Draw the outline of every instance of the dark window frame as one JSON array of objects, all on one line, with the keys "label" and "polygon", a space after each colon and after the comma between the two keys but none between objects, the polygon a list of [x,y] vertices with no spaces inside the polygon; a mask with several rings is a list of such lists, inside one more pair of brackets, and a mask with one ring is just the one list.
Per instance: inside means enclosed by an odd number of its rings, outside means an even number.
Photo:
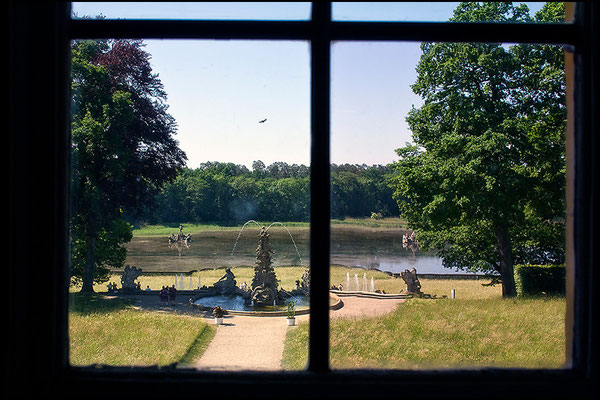
[{"label": "dark window frame", "polygon": [[[598,6],[593,3],[578,3],[573,24],[429,23],[397,22],[332,22],[329,2],[314,2],[311,21],[190,21],[70,20],[70,4],[57,2],[30,3],[13,1],[8,6],[9,48],[9,223],[10,239],[8,284],[10,337],[7,348],[10,381],[27,391],[44,388],[61,395],[84,396],[98,390],[103,397],[129,395],[150,396],[172,392],[179,396],[210,394],[232,397],[241,392],[247,397],[315,397],[315,393],[335,397],[407,396],[432,397],[580,397],[596,391],[597,364],[595,338],[598,332],[595,305],[597,284],[595,247],[598,227],[594,204],[597,193],[597,142],[598,124],[594,114],[597,107],[597,26]],[[568,159],[573,160],[567,193],[569,204],[568,248],[572,267],[568,277],[567,350],[571,366],[557,370],[488,368],[469,370],[406,371],[386,370],[329,370],[328,267],[312,270],[311,320],[308,370],[272,373],[195,371],[166,368],[71,367],[68,361],[67,302],[68,225],[69,139],[69,41],[86,38],[119,38],[308,40],[311,44],[311,265],[329,265],[329,208],[330,42],[338,40],[454,41],[527,42],[564,44],[572,54],[573,87],[569,105],[575,118],[570,121]],[[30,234],[33,226],[44,227],[49,239],[35,243],[35,252],[24,239]]]}]

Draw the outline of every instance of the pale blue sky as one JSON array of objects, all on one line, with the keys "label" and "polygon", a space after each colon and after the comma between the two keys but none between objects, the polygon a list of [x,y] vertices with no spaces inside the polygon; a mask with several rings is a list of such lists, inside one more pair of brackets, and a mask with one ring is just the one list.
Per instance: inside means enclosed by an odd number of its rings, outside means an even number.
[{"label": "pale blue sky", "polygon": [[[152,69],[158,74],[168,94],[169,111],[178,122],[177,140],[188,156],[188,167],[195,168],[205,161],[229,161],[250,166],[252,161],[260,159],[267,164],[277,161],[309,165],[310,135],[310,64],[308,43],[284,41],[203,41],[187,40],[146,40],[146,49],[152,56]],[[335,163],[386,164],[396,159],[394,150],[411,140],[405,118],[412,105],[419,106],[422,100],[409,89],[416,77],[415,70],[420,54],[419,44],[412,42],[336,42],[332,48],[331,161]],[[311,14],[308,3],[150,3],[74,3],[73,10],[80,16],[102,14],[108,18],[305,19]],[[333,5],[334,18],[349,19],[425,20],[443,21],[450,17],[456,3],[348,3]],[[539,3],[529,5],[535,11],[540,8]],[[266,117],[266,123],[257,123]]]}]

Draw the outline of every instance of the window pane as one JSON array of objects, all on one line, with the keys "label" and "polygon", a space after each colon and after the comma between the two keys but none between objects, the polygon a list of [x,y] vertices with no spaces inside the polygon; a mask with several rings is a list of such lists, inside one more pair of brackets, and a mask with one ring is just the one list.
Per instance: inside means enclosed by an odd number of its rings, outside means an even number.
[{"label": "window pane", "polygon": [[[340,21],[394,21],[417,22],[444,22],[448,21],[471,22],[461,18],[453,18],[455,10],[460,3],[467,9],[473,6],[468,3],[450,2],[333,2],[332,7],[332,19]],[[502,21],[519,23],[528,22],[564,22],[564,19],[548,21],[547,16],[531,19],[544,6],[545,2],[534,2],[514,3],[514,9],[508,3],[488,2],[486,11],[482,13],[477,12],[477,22],[490,22],[499,21],[493,16],[499,12],[503,12],[505,8],[512,10],[503,17]]]},{"label": "window pane", "polygon": [[337,42],[332,46],[331,220],[331,294],[344,305],[330,312],[330,362],[334,369],[361,368],[415,369],[493,367],[561,368],[565,361],[565,243],[565,138],[566,116],[563,50],[560,46],[462,43],[419,43]]},{"label": "window pane", "polygon": [[[227,370],[272,370],[304,368],[304,364],[281,365],[286,335],[290,331],[308,329],[309,211],[309,54],[307,42],[225,41],[111,40],[72,42],[73,140],[72,253],[70,307],[70,352],[72,365],[176,365],[187,368]],[[217,306],[227,310],[222,323],[217,325],[213,313]],[[295,326],[287,326],[287,315],[294,316]],[[289,300],[295,307],[288,311]]]},{"label": "window pane", "polygon": [[219,20],[310,20],[311,8],[309,2],[297,2],[291,3],[277,2],[158,2],[76,2],[72,5],[73,18],[97,18],[101,16],[107,19],[192,19]]}]

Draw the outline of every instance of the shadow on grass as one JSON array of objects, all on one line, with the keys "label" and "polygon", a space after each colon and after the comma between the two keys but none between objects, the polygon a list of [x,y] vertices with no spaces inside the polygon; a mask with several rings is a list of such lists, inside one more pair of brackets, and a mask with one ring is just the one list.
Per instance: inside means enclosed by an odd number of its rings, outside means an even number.
[{"label": "shadow on grass", "polygon": [[198,335],[195,340],[188,349],[180,361],[176,365],[177,367],[186,368],[190,368],[195,364],[205,351],[214,337],[216,333],[216,327],[207,324],[204,328]]},{"label": "shadow on grass", "polygon": [[129,309],[134,305],[132,300],[98,294],[93,294],[71,293],[69,296],[69,311],[83,315],[90,314],[106,313]]}]

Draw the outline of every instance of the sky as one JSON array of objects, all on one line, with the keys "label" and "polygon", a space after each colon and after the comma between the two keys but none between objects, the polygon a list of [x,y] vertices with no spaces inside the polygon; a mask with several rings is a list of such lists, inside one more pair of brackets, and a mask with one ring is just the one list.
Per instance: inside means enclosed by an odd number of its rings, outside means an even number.
[{"label": "sky", "polygon": [[[169,111],[178,123],[177,141],[188,156],[188,168],[196,168],[206,161],[232,162],[250,167],[254,160],[261,160],[267,165],[276,161],[310,165],[310,62],[309,43],[300,41],[279,41],[145,40],[146,50],[150,53],[153,72],[158,73],[168,95]],[[415,69],[421,53],[418,42],[336,42],[332,44],[331,89],[331,163],[386,164],[397,160],[395,150],[412,139],[405,119],[409,110],[422,104],[422,100],[411,92],[410,85],[416,81]],[[302,20],[310,17],[310,3],[172,3],[74,3],[73,12],[80,16],[96,16],[101,14],[107,18],[240,19],[275,19]],[[334,3],[332,9],[334,20],[401,20],[446,21],[457,3]],[[543,3],[527,3],[536,12]]]}]

